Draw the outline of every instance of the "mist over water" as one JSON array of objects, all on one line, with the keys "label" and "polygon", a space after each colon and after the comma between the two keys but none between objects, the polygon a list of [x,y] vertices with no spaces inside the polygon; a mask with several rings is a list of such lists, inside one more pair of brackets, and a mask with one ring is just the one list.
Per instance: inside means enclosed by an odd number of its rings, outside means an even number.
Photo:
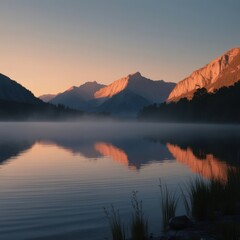
[{"label": "mist over water", "polygon": [[[235,168],[239,167],[240,159],[240,127],[231,125],[197,125],[146,123],[142,122],[97,121],[84,121],[86,122],[32,123],[0,123],[0,235],[2,239],[81,239],[85,240],[102,239],[109,236],[109,228],[102,208],[112,204],[119,209],[124,221],[129,224],[131,213],[131,194],[133,190],[139,191],[139,198],[143,200],[144,211],[150,222],[150,231],[157,235],[161,231],[158,181],[160,177],[172,189],[176,189],[190,178],[200,175],[207,179],[214,178],[224,182],[228,167]],[[179,214],[184,211],[180,203]]]},{"label": "mist over water", "polygon": [[202,135],[206,137],[209,136],[213,136],[224,137],[230,135],[239,137],[240,129],[239,125],[203,124],[173,124],[175,123],[167,124],[154,122],[122,121],[100,121],[88,120],[90,121],[56,122],[0,122],[0,130],[1,138],[41,138],[55,137],[76,138],[89,138],[105,137],[114,138],[138,136],[142,136],[146,134],[153,135],[161,134],[162,136],[166,136],[186,134],[188,136],[196,136]]}]

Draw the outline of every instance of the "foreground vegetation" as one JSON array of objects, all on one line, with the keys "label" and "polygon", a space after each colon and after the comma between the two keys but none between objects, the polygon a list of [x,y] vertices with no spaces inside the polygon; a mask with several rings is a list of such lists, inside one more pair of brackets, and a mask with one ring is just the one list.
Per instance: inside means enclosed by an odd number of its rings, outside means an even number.
[{"label": "foreground vegetation", "polygon": [[[170,192],[166,185],[163,185],[160,181],[160,190],[161,196],[160,205],[162,220],[162,233],[169,231],[169,220],[174,218],[180,197],[184,203],[187,216],[188,216],[194,224],[203,223],[208,223],[202,230],[215,237],[211,239],[228,240],[239,240],[240,238],[240,170],[233,169],[229,169],[228,174],[228,180],[225,182],[221,182],[213,179],[213,180],[208,181],[200,177],[190,181],[186,185],[182,190],[181,196],[179,196],[174,192]],[[131,240],[146,240],[151,238],[148,232],[148,220],[144,215],[142,206],[142,202],[138,200],[136,192],[133,192],[132,201],[133,211],[130,229],[131,229]],[[122,222],[118,210],[116,211],[113,206],[110,212],[105,209],[106,215],[109,221],[113,240],[126,240],[126,229]],[[238,216],[236,221],[231,218],[233,216]],[[182,239],[177,237],[174,239]],[[193,238],[197,240],[201,238]]]},{"label": "foreground vegetation", "polygon": [[208,182],[201,178],[198,178],[188,184],[187,189],[187,193],[183,195],[184,197],[185,207],[188,214],[197,220],[213,220],[219,216],[232,215],[239,211],[240,195],[240,171],[234,170],[228,170],[228,179],[226,183],[220,182],[216,180],[212,180]]},{"label": "foreground vegetation", "polygon": [[[142,205],[142,201],[139,201],[137,197],[137,192],[133,190],[131,202],[133,210],[130,228],[131,232],[131,239],[134,240],[147,240],[149,239],[148,226],[148,221],[145,217],[143,211]],[[119,210],[116,210],[112,205],[110,211],[108,211],[105,207],[104,210],[105,214],[109,222],[111,230],[112,238],[114,240],[126,240],[125,227],[121,220],[119,213]]]}]

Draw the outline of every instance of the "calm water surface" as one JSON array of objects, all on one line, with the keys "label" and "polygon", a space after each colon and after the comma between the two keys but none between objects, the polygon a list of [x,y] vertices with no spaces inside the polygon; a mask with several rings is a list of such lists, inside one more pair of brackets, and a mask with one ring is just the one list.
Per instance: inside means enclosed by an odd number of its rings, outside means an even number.
[{"label": "calm water surface", "polygon": [[[0,123],[0,239],[6,240],[37,239],[69,239],[92,240],[109,238],[109,228],[102,207],[108,207],[112,204],[119,209],[122,217],[126,224],[131,220],[131,196],[133,190],[137,190],[139,199],[143,200],[143,207],[146,215],[149,219],[150,231],[156,235],[160,233],[161,217],[159,204],[160,195],[158,186],[159,178],[168,185],[170,189],[178,189],[190,179],[200,175],[207,179],[214,178],[225,182],[227,175],[227,167],[234,168],[239,167],[240,157],[240,126],[186,125],[171,125],[152,123],[85,122],[83,123]],[[179,215],[185,211],[181,204],[178,210]]]}]

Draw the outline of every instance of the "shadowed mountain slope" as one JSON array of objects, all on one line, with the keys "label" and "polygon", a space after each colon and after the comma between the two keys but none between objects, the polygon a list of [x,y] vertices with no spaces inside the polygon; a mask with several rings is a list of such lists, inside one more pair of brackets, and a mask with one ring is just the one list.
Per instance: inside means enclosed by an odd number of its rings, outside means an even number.
[{"label": "shadowed mountain slope", "polygon": [[50,101],[57,96],[55,95],[57,94],[45,94],[38,97],[38,98],[45,102],[49,102]]},{"label": "shadowed mountain slope", "polygon": [[41,100],[40,100],[33,95],[32,92],[31,92],[21,85],[15,81],[10,79],[10,78],[2,74],[0,74],[0,98],[1,100],[18,102],[25,103],[35,104],[41,102]]},{"label": "shadowed mountain slope", "polygon": [[59,94],[52,99],[51,98],[50,103],[56,104],[62,104],[68,107],[76,109],[82,110],[86,109],[87,103],[90,100],[94,98],[94,95],[96,91],[105,86],[106,85],[99,84],[96,82],[87,82],[82,85],[78,87],[72,87],[66,91],[62,93]]}]

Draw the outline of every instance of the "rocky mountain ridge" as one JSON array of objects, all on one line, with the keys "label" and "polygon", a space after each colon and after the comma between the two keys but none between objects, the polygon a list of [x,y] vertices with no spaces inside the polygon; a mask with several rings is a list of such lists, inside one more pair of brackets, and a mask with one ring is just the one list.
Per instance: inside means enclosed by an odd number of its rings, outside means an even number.
[{"label": "rocky mountain ridge", "polygon": [[72,87],[66,91],[59,94],[49,101],[51,103],[56,104],[61,104],[74,109],[87,111],[90,112],[103,112],[118,115],[136,115],[139,110],[145,106],[155,102],[158,103],[164,102],[176,83],[167,83],[162,80],[154,81],[144,77],[138,72],[127,76],[117,80],[107,86],[94,82],[88,82],[78,87]]},{"label": "rocky mountain ridge", "polygon": [[231,86],[240,79],[240,48],[233,48],[203,67],[195,71],[189,76],[178,83],[177,84],[170,94],[167,100],[169,102],[173,101],[177,101],[182,98],[186,97],[191,100],[195,91],[199,88],[207,88],[208,92],[212,92],[216,89],[226,86]]}]

